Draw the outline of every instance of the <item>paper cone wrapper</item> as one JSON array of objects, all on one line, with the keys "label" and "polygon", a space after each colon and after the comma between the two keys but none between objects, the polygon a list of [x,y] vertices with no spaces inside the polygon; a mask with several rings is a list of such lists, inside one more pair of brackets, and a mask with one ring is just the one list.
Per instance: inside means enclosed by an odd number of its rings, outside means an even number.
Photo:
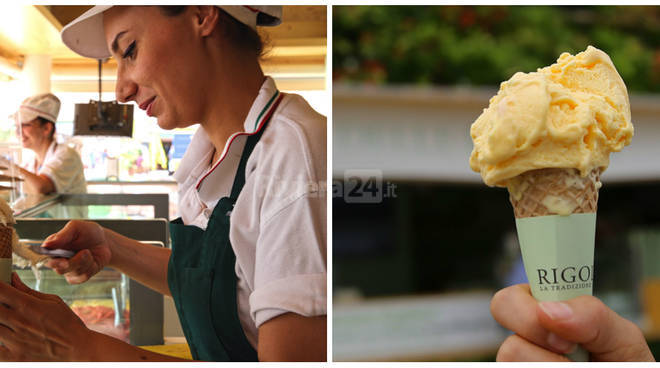
[{"label": "paper cone wrapper", "polygon": [[[563,301],[583,295],[592,295],[594,272],[593,264],[596,216],[599,183],[597,170],[586,177],[581,177],[577,171],[572,169],[542,169],[525,173],[519,178],[517,190],[510,190],[516,221],[517,232],[525,269],[533,297],[540,301]],[[581,348],[568,357],[575,361],[588,361],[588,353]],[[570,210],[569,214],[558,215],[557,212],[564,212]]]},{"label": "paper cone wrapper", "polygon": [[13,227],[0,224],[0,281],[3,281],[9,283],[11,279],[12,265],[12,252],[13,234],[14,230]]},{"label": "paper cone wrapper", "polygon": [[596,214],[592,213],[563,216],[556,215],[516,219],[517,230],[525,269],[533,296],[540,301],[561,301],[571,299],[583,295],[592,295],[594,270],[593,266]]}]

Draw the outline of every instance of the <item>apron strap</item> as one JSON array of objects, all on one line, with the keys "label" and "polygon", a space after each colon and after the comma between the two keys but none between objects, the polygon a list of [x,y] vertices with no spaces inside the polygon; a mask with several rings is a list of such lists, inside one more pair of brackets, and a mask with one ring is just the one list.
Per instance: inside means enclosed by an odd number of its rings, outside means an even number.
[{"label": "apron strap", "polygon": [[266,115],[263,116],[263,123],[256,133],[248,136],[235,176],[235,178],[232,187],[230,198],[235,202],[245,183],[245,172],[246,164],[254,148],[258,142],[271,119],[274,113],[285,94],[278,92],[279,95],[268,111]]}]

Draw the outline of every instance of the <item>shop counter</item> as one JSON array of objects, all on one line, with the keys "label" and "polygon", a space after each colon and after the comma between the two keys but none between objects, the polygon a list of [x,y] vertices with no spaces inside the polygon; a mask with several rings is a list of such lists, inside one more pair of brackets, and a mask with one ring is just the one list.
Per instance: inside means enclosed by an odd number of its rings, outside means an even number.
[{"label": "shop counter", "polygon": [[[106,268],[83,284],[69,285],[63,277],[44,267],[31,267],[25,262],[14,261],[15,270],[28,286],[45,293],[55,294],[61,297],[91,329],[113,336],[135,345],[161,345],[164,341],[163,335],[164,321],[163,295],[152,290],[111,268]],[[87,219],[126,236],[154,246],[169,247],[168,219],[168,194],[58,194],[46,196],[25,196],[14,203],[16,222],[15,229],[21,240],[37,243],[64,227],[71,218]],[[75,214],[68,218],[62,214]],[[108,210],[118,207],[120,211]]]}]

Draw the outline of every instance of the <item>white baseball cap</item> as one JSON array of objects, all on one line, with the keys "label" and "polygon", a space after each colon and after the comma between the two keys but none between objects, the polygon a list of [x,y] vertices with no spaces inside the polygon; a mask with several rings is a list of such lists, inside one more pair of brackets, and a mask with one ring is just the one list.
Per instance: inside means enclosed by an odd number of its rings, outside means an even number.
[{"label": "white baseball cap", "polygon": [[26,98],[21,104],[17,112],[13,114],[13,118],[17,118],[20,123],[24,122],[28,122],[40,117],[41,117],[54,123],[56,123],[60,108],[60,100],[54,95],[50,93],[43,94],[40,94]]},{"label": "white baseball cap", "polygon": [[[110,52],[107,48],[103,26],[103,13],[113,6],[95,6],[72,21],[63,28],[61,32],[62,42],[72,50],[82,56],[97,59],[103,59],[111,56]],[[281,24],[282,10],[282,6],[275,5],[261,6],[241,6],[237,5],[229,6],[218,6],[222,9],[236,19],[254,29],[258,26],[275,26]]]}]

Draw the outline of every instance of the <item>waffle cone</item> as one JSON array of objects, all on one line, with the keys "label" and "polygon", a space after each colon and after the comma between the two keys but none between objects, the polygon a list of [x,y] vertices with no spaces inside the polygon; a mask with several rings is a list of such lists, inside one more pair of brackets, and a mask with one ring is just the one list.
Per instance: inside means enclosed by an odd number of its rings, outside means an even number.
[{"label": "waffle cone", "polygon": [[0,223],[0,258],[12,258],[13,231],[14,231],[13,227],[9,226],[1,225]]},{"label": "waffle cone", "polygon": [[[595,169],[583,178],[577,169],[546,168],[528,171],[511,180],[508,186],[510,197],[514,210],[515,218],[522,218],[555,215],[567,215],[577,213],[596,213],[597,207],[600,169]],[[562,204],[562,211],[556,211],[557,207],[549,204],[558,202]]]}]

